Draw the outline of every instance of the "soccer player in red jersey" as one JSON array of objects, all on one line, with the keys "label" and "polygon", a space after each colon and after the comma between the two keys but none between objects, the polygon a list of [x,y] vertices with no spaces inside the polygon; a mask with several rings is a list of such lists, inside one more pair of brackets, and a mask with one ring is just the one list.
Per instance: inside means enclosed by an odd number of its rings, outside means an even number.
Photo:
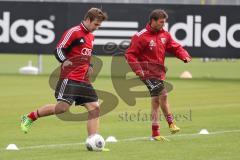
[{"label": "soccer player in red jersey", "polygon": [[173,40],[169,32],[165,31],[163,28],[168,16],[165,10],[157,9],[152,11],[149,17],[149,22],[144,29],[137,33],[132,37],[131,43],[125,54],[126,59],[132,69],[140,79],[144,82],[148,89],[150,93],[151,97],[151,101],[152,129],[152,140],[168,140],[160,135],[159,116],[159,108],[161,107],[163,113],[169,125],[170,131],[171,133],[175,133],[181,130],[177,127],[174,121],[173,115],[172,115],[167,97],[168,97],[166,87],[163,83],[165,79],[165,66],[164,68],[165,53],[168,52],[172,53],[179,59],[186,63],[191,62],[191,57],[186,50],[182,48],[182,46]]},{"label": "soccer player in red jersey", "polygon": [[100,26],[103,21],[107,19],[107,14],[100,9],[96,8],[92,8],[85,14],[83,22],[78,25],[67,30],[62,36],[56,47],[55,54],[56,59],[61,63],[61,72],[60,77],[55,90],[55,95],[57,102],[56,104],[48,104],[39,108],[32,112],[26,115],[22,116],[21,129],[26,133],[28,132],[33,122],[37,120],[38,118],[53,115],[61,114],[69,110],[70,106],[75,102],[75,105],[83,105],[87,109],[88,113],[87,131],[89,136],[98,132],[99,122],[100,108],[97,95],[89,80],[89,75],[93,70],[92,66],[90,65],[90,61],[92,53],[94,37],[92,33],[95,30]]}]

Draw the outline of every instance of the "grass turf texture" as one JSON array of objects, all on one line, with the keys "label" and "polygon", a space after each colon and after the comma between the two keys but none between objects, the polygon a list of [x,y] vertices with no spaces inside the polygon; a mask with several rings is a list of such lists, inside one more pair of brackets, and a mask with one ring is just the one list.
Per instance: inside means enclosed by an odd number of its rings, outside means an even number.
[{"label": "grass turf texture", "polygon": [[[36,56],[0,55],[1,59],[0,80],[1,85],[0,100],[1,104],[0,121],[0,160],[30,160],[34,159],[41,160],[49,159],[53,160],[98,159],[154,159],[172,159],[176,160],[185,159],[209,159],[213,160],[238,159],[240,130],[239,124],[240,100],[240,86],[239,61],[233,62],[214,62],[202,63],[199,59],[195,59],[188,65],[182,63],[175,59],[168,58],[166,62],[168,69],[168,82],[174,85],[174,90],[169,93],[170,104],[173,112],[179,115],[184,115],[188,118],[179,118],[177,123],[182,129],[179,135],[188,134],[184,136],[169,136],[170,142],[158,142],[150,141],[146,138],[134,140],[122,140],[137,137],[146,137],[150,136],[150,123],[144,117],[145,113],[149,115],[150,109],[150,98],[138,98],[135,107],[129,106],[119,98],[119,102],[117,108],[101,118],[101,126],[100,133],[105,137],[112,135],[116,136],[120,141],[117,143],[111,144],[107,143],[107,147],[112,150],[109,152],[87,152],[83,144],[77,144],[85,141],[86,135],[86,122],[68,122],[62,121],[54,116],[43,118],[34,124],[30,133],[26,135],[20,132],[20,115],[35,109],[40,106],[49,103],[55,103],[54,92],[48,85],[48,75],[57,65],[53,57],[43,56],[45,73],[40,76],[24,76],[16,74],[19,67],[23,66],[31,58],[36,65]],[[96,89],[107,91],[116,95],[110,77],[109,68],[111,61],[111,57],[101,57],[104,63],[104,65],[97,80],[93,84]],[[238,130],[239,131],[208,135],[190,135],[193,133],[198,133],[202,128],[206,128],[210,132]],[[182,80],[177,78],[181,72],[188,69],[196,79],[188,80]],[[5,148],[9,143],[15,143],[20,149],[20,151],[6,151]],[[165,121],[161,121],[161,133],[166,136],[170,135]],[[71,111],[76,113],[84,110],[77,107],[72,107]],[[130,118],[130,115],[136,115],[140,112],[140,118]],[[55,146],[50,146],[53,144],[60,144]],[[191,111],[191,121],[190,118],[190,109]]]}]

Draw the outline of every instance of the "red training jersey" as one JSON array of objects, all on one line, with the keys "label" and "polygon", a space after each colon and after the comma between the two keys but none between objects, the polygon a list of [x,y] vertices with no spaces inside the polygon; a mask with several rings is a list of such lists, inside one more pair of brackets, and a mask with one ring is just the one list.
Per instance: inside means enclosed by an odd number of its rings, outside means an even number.
[{"label": "red training jersey", "polygon": [[70,60],[73,64],[63,68],[61,64],[61,73],[60,78],[65,78],[78,81],[89,82],[88,71],[90,64],[93,46],[94,36],[92,33],[87,30],[87,29],[82,22],[80,25],[71,28],[65,32],[58,43],[56,47],[55,54],[55,56],[59,62],[63,64],[64,60]]},{"label": "red training jersey", "polygon": [[128,49],[126,50],[125,55],[127,61],[134,72],[139,76],[140,76],[140,73],[144,73],[144,77],[139,77],[143,80],[145,79],[154,78],[162,80],[166,79],[165,78],[165,73],[166,73],[164,65],[165,56],[166,52],[168,52],[172,53],[178,58],[184,61],[187,57],[191,58],[187,51],[186,50],[182,48],[182,46],[173,40],[169,32],[168,32],[163,29],[157,32],[152,29],[148,23],[145,28],[139,32],[135,34],[132,38],[131,43]]}]

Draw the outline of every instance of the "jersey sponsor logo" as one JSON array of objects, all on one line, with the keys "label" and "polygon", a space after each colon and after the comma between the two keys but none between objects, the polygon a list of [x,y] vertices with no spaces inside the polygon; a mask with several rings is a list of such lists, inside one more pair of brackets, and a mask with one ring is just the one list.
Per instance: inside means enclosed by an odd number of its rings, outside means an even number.
[{"label": "jersey sponsor logo", "polygon": [[37,21],[33,19],[12,19],[11,17],[11,13],[7,11],[5,11],[4,10],[2,19],[0,19],[0,31],[1,29],[0,36],[0,43],[9,43],[11,40],[19,44],[31,44],[37,42],[35,43],[44,44],[49,44],[53,42],[55,38],[54,27],[55,27],[53,22],[51,22],[55,19],[54,15],[50,15],[50,20],[46,19],[39,20]]},{"label": "jersey sponsor logo", "polygon": [[88,48],[83,48],[81,52],[81,54],[87,56],[91,56],[92,52],[92,49]]}]

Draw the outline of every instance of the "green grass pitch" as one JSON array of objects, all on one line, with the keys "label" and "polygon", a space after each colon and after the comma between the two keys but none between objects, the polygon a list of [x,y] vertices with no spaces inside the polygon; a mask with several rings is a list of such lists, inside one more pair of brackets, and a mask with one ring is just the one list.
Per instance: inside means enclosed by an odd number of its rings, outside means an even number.
[{"label": "green grass pitch", "polygon": [[[108,160],[113,159],[136,160],[141,160],[145,159],[152,160],[191,160],[193,159],[198,160],[207,159],[216,160],[239,159],[240,130],[239,120],[240,106],[240,61],[230,62],[223,61],[202,63],[199,59],[194,59],[188,66],[173,58],[167,58],[166,63],[168,70],[167,74],[169,83],[173,84],[174,88],[169,94],[169,99],[172,111],[179,116],[177,122],[178,126],[181,127],[181,132],[175,135],[170,135],[167,124],[163,119],[161,122],[161,134],[169,138],[171,142],[161,142],[149,141],[150,131],[150,126],[149,117],[145,118],[145,116],[150,114],[150,98],[137,98],[137,102],[135,106],[128,106],[118,95],[119,103],[115,109],[101,118],[100,133],[104,138],[113,135],[120,141],[116,143],[107,143],[106,146],[112,151],[108,152],[88,152],[83,143],[86,138],[86,121],[76,122],[68,122],[60,120],[54,116],[39,119],[33,126],[29,134],[25,135],[20,130],[20,116],[23,114],[33,110],[42,105],[49,103],[55,103],[54,92],[48,85],[49,73],[58,66],[53,56],[43,56],[44,68],[43,75],[37,76],[25,76],[17,74],[18,68],[25,65],[30,58],[36,66],[36,56],[0,55],[0,81],[1,85],[0,100],[0,160],[45,160],[49,159],[54,160]],[[96,89],[103,90],[112,93],[117,96],[117,94],[113,87],[112,80],[110,76],[111,57],[100,57],[104,65],[99,76],[93,84]],[[189,80],[178,79],[179,75],[185,70],[189,70],[192,74],[194,78]],[[9,151],[5,150],[6,146],[12,143],[16,144],[21,149],[18,151]],[[206,129],[211,133],[208,135],[197,135],[201,129]],[[71,111],[76,113],[85,111],[81,108],[72,106]],[[141,90],[146,89],[140,87]]]}]

